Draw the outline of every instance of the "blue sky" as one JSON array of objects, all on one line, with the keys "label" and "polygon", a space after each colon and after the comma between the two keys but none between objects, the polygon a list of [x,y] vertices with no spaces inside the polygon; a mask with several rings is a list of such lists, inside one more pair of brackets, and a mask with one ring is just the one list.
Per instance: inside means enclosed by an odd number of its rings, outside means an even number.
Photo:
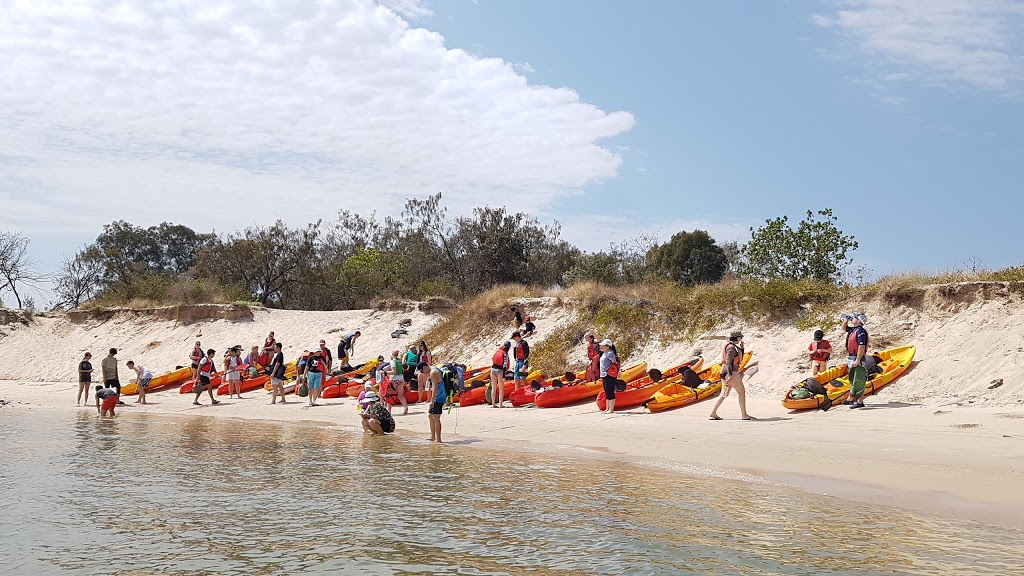
[{"label": "blue sky", "polygon": [[9,64],[0,73],[0,133],[0,227],[25,231],[43,268],[50,270],[114,218],[149,225],[168,220],[222,233],[281,217],[296,225],[343,208],[396,214],[406,197],[442,191],[456,213],[480,204],[503,205],[561,221],[567,238],[591,250],[646,232],[665,240],[679,229],[705,228],[720,240],[740,239],[767,218],[830,206],[861,245],[854,258],[878,275],[911,269],[937,271],[976,258],[992,269],[1022,262],[1011,238],[1022,204],[1016,191],[1024,175],[1024,104],[1022,100],[1024,1],[1012,0],[908,2],[899,0],[670,2],[491,0],[342,0],[331,3],[281,2],[259,10],[239,0],[159,5],[138,0],[117,5],[89,0],[70,4],[5,4],[0,7],[0,56]]}]

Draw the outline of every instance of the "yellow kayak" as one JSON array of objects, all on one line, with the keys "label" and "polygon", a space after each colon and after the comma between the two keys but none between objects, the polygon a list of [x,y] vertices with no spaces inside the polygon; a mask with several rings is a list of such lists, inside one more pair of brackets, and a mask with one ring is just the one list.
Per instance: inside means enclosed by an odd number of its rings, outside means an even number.
[{"label": "yellow kayak", "polygon": [[[651,399],[644,404],[651,413],[689,405],[714,396],[720,391],[722,386],[721,377],[721,363],[719,362],[697,373],[702,380],[711,384],[703,388],[691,388],[681,383],[669,384],[653,395]],[[745,352],[741,360],[740,367],[741,372],[746,367],[752,356],[753,352]]]},{"label": "yellow kayak", "polygon": [[[149,392],[161,388],[180,385],[183,382],[191,377],[191,371],[190,367],[184,367],[152,378],[145,391]],[[121,387],[121,395],[134,395],[138,394],[138,385],[136,381]]]}]

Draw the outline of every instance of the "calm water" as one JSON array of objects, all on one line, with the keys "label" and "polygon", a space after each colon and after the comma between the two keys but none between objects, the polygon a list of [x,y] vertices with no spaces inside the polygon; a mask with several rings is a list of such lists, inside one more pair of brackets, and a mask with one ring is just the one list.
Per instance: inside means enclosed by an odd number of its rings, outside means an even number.
[{"label": "calm water", "polygon": [[1022,574],[1021,533],[836,501],[770,487],[656,473],[632,467],[513,455],[461,446],[432,446],[417,439],[366,437],[352,429],[214,419],[122,415],[114,420],[98,420],[90,409],[68,416],[42,416],[0,408],[0,441],[4,451],[0,479],[0,574],[20,574],[498,574]]}]

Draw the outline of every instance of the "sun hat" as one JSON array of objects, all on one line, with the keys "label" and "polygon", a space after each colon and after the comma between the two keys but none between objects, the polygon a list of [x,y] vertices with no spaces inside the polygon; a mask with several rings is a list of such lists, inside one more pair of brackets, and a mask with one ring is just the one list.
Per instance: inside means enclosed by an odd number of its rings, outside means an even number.
[{"label": "sun hat", "polygon": [[733,331],[732,331],[730,335],[730,339],[733,338],[743,338],[743,335],[741,331],[737,330]]},{"label": "sun hat", "polygon": [[614,345],[612,341],[611,340],[606,338],[600,342],[600,346],[609,346],[609,347]]},{"label": "sun hat", "polygon": [[365,394],[363,400],[365,401],[372,402],[380,400],[376,393],[371,390],[371,391]]}]

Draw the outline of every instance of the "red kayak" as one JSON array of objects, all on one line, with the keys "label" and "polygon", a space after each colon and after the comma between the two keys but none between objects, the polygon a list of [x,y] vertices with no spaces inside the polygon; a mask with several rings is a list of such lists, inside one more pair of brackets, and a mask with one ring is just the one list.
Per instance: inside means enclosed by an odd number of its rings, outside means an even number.
[{"label": "red kayak", "polygon": [[[263,375],[255,378],[251,378],[244,380],[240,383],[240,388],[241,392],[248,392],[263,388],[270,379],[270,375]],[[227,395],[229,392],[228,384],[225,382],[218,387],[217,392],[218,395]]]},{"label": "red kayak", "polygon": [[[566,379],[565,376],[548,380],[530,380],[530,385],[515,391],[507,397],[511,402],[513,407],[520,407],[529,405],[534,403],[538,390],[534,390],[533,386],[536,385],[542,388],[551,388],[557,385],[561,386],[565,385]],[[582,379],[586,374],[586,370],[575,373],[568,381],[573,382]]]},{"label": "red kayak", "polygon": [[[321,398],[339,398],[345,396],[348,389],[352,384],[352,380],[366,376],[375,369],[378,363],[375,359],[352,368],[353,369],[338,376],[332,376],[326,379],[323,383],[321,394]],[[341,382],[341,377],[345,378],[345,382]]]},{"label": "red kayak", "polygon": [[[583,383],[566,385],[559,388],[546,389],[536,395],[534,402],[538,408],[553,408],[566,406],[596,397],[603,389],[601,380]],[[621,371],[620,379],[628,383],[638,378],[643,377],[646,371],[646,361]]]},{"label": "red kayak", "polygon": [[[179,394],[185,394],[192,393],[196,380],[194,379],[189,379],[183,383],[179,390]],[[222,373],[216,373],[210,379],[211,386],[220,386],[222,378]]]},{"label": "red kayak", "polygon": [[[420,396],[418,391],[406,390],[404,394],[407,404],[414,404],[420,402]],[[397,396],[392,395],[386,397],[385,401],[392,406],[401,404]]]},{"label": "red kayak", "polygon": [[[695,371],[699,371],[703,361],[701,357],[686,363],[678,365],[661,372],[654,370],[649,371],[648,375],[629,383],[626,390],[615,394],[616,398],[615,406],[616,410],[638,407],[667,385],[681,381],[680,371],[686,366],[690,366]],[[603,411],[608,407],[605,393],[603,388],[598,395],[596,402],[599,409]],[[654,376],[659,376],[656,381]]]}]

